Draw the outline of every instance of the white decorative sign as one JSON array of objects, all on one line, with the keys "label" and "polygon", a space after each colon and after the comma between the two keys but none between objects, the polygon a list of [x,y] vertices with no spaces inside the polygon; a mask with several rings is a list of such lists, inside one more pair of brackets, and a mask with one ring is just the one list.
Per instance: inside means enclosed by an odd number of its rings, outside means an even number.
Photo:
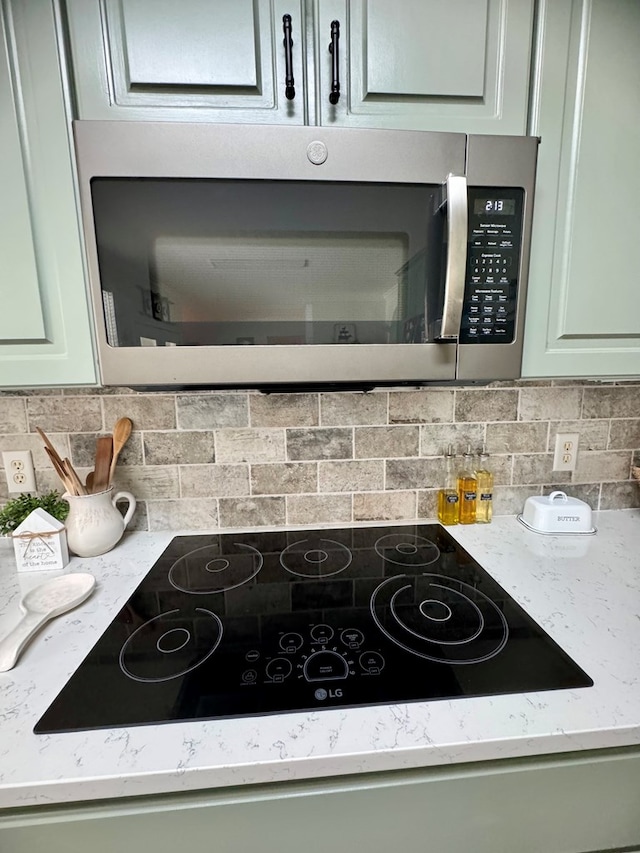
[{"label": "white decorative sign", "polygon": [[37,508],[13,531],[12,535],[18,571],[31,571],[60,569],[67,565],[69,558],[65,528],[64,524],[42,509]]}]

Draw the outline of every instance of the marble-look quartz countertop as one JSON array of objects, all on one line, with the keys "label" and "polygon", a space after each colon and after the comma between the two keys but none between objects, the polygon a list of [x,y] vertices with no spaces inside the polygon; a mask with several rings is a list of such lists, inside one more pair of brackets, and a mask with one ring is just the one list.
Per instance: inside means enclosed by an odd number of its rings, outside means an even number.
[{"label": "marble-look quartz countertop", "polygon": [[[595,681],[589,688],[254,717],[46,735],[32,734],[35,724],[175,533],[129,533],[110,554],[90,559],[73,558],[66,571],[91,571],[99,582],[90,600],[47,624],[23,654],[14,670],[0,674],[0,808],[80,801],[460,763],[640,744],[640,510],[595,513],[596,535],[581,537],[540,536],[527,530],[512,517],[499,517],[490,525],[449,528],[454,536]],[[52,575],[17,574],[10,541],[0,541],[0,637],[19,619],[18,602],[24,591]]]}]

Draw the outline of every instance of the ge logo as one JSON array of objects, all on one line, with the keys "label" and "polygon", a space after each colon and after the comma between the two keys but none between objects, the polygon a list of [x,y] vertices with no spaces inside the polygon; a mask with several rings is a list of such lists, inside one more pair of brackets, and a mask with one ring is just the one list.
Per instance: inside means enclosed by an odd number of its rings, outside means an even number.
[{"label": "ge logo", "polygon": [[328,151],[325,144],[322,141],[316,140],[310,143],[307,147],[307,156],[310,162],[315,165],[320,165],[324,163],[328,156]]},{"label": "ge logo", "polygon": [[327,691],[323,688],[319,688],[315,690],[315,695],[314,693],[316,699],[322,701],[326,699],[328,695]]}]

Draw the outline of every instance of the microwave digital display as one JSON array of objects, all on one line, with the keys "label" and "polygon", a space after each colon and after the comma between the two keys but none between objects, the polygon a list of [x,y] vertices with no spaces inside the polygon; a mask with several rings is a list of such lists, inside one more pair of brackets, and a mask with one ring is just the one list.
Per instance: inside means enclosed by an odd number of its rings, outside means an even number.
[{"label": "microwave digital display", "polygon": [[477,198],[474,203],[474,207],[473,211],[474,215],[484,214],[487,215],[514,215],[516,211],[515,204],[515,200],[512,198],[507,199],[503,198]]}]

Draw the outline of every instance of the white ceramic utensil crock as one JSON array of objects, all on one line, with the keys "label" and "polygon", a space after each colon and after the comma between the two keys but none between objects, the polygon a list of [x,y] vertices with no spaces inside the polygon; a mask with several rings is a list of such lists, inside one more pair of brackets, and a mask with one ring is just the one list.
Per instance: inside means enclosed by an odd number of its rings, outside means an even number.
[{"label": "white ceramic utensil crock", "polygon": [[[91,557],[106,553],[118,543],[135,510],[137,500],[130,492],[122,491],[113,494],[113,486],[101,492],[85,495],[73,495],[66,493],[62,497],[69,503],[70,511],[65,523],[69,550],[79,557]],[[126,500],[129,505],[123,518],[116,506],[117,500]]]}]

